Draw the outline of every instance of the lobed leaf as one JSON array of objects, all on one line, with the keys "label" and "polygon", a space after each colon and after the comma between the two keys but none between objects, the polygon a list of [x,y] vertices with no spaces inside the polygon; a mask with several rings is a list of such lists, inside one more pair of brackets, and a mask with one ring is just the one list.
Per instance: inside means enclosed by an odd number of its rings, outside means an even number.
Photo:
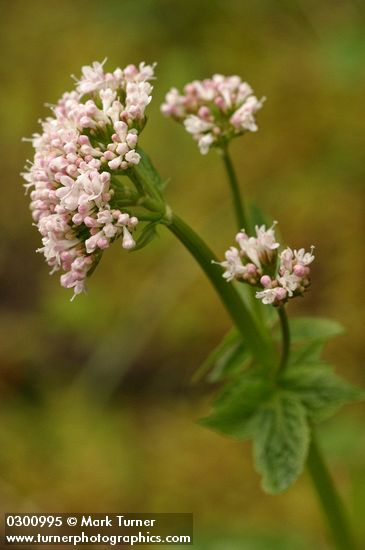
[{"label": "lobed leaf", "polygon": [[310,419],[314,421],[320,421],[332,415],[344,404],[365,398],[365,392],[361,389],[354,386],[334,373],[330,366],[318,363],[298,366],[294,368],[289,368],[282,379],[281,384],[288,390],[294,392],[305,408]]},{"label": "lobed leaf", "polygon": [[293,342],[309,340],[317,340],[324,341],[328,339],[339,335],[343,333],[344,329],[342,325],[336,321],[329,319],[313,317],[299,317],[291,320],[290,325],[291,337]]},{"label": "lobed leaf", "polygon": [[281,392],[276,395],[274,400],[261,409],[256,416],[254,424],[254,455],[257,472],[262,475],[262,488],[269,493],[274,494],[284,491],[296,480],[303,470],[309,446],[310,434],[305,408],[296,396]]},{"label": "lobed leaf", "polygon": [[237,342],[229,348],[216,362],[208,377],[209,382],[217,382],[221,380],[232,376],[244,370],[247,366],[251,356],[247,348],[243,342]]},{"label": "lobed leaf", "polygon": [[303,346],[297,347],[291,350],[290,355],[289,362],[291,366],[301,365],[305,365],[313,363],[317,364],[321,362],[320,359],[324,346],[324,342],[320,340],[313,340]]},{"label": "lobed leaf", "polygon": [[238,439],[244,439],[252,435],[252,421],[262,404],[269,400],[272,397],[273,389],[271,381],[254,371],[248,370],[236,380],[226,385],[218,396],[213,406],[213,411],[211,415],[205,418],[200,421],[203,425],[221,433],[232,436]]},{"label": "lobed leaf", "polygon": [[192,377],[192,381],[197,382],[209,372],[208,380],[211,382],[217,382],[229,375],[243,369],[250,357],[250,353],[244,343],[241,334],[234,327],[224,336],[220,343],[216,346],[197,370]]}]

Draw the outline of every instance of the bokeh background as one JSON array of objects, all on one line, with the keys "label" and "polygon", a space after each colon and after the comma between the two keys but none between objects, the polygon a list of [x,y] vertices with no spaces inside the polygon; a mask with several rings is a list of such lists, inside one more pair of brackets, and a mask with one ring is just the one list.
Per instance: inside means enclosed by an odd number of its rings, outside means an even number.
[{"label": "bokeh background", "polygon": [[[250,446],[223,438],[197,425],[195,421],[208,410],[212,387],[191,385],[191,375],[229,327],[229,319],[201,272],[177,241],[162,228],[158,239],[141,252],[130,254],[116,245],[107,252],[89,284],[89,293],[72,302],[36,251],[40,238],[32,225],[19,173],[32,153],[30,144],[20,140],[38,130],[37,120],[48,113],[44,102],[54,103],[72,84],[69,74],[79,75],[81,66],[108,57],[109,69],[142,60],[158,63],[154,94],[141,144],[170,183],[167,192],[169,203],[204,236],[219,256],[231,244],[235,230],[222,166],[214,151],[204,158],[182,128],[161,116],[158,109],[168,88],[217,72],[242,75],[267,102],[259,115],[259,132],[235,141],[232,152],[245,191],[270,217],[279,220],[283,238],[295,246],[317,245],[312,292],[289,307],[292,315],[313,314],[332,317],[344,324],[347,332],[327,347],[326,355],[349,380],[365,385],[365,377],[361,360],[364,351],[363,230],[365,46],[365,4],[359,0],[183,0],[86,0],[54,2],[38,0],[1,0],[1,14],[1,188],[3,199],[0,220],[0,496],[2,511],[193,511],[197,550],[292,550],[330,547],[314,493],[306,474],[285,496],[264,496],[251,463]],[[364,408],[355,404],[321,427],[322,443],[337,482],[347,502],[357,534],[365,540],[365,467]]]}]

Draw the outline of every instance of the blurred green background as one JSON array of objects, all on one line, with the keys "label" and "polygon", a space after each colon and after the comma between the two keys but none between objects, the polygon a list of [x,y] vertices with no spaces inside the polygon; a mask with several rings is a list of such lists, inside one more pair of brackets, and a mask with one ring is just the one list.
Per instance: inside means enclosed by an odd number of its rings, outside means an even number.
[{"label": "blurred green background", "polygon": [[[359,0],[219,0],[126,0],[84,1],[1,0],[1,12],[1,153],[3,205],[0,220],[0,498],[2,511],[154,511],[192,511],[195,516],[195,548],[202,550],[331,548],[309,480],[305,474],[287,494],[275,498],[263,494],[251,463],[250,447],[223,438],[198,426],[194,421],[208,410],[212,388],[191,386],[190,376],[229,327],[229,319],[201,272],[177,241],[161,228],[160,237],[142,251],[131,255],[115,244],[106,254],[89,284],[89,293],[72,302],[36,251],[40,238],[33,227],[19,174],[33,150],[20,139],[38,130],[37,119],[48,115],[44,102],[54,103],[64,91],[73,88],[69,74],[80,75],[80,66],[108,57],[108,69],[138,61],[159,62],[148,124],[140,141],[164,176],[172,178],[166,194],[171,205],[204,236],[219,256],[232,243],[235,228],[223,170],[215,151],[203,158],[190,137],[177,125],[161,116],[158,109],[168,88],[217,72],[242,75],[267,102],[259,115],[259,132],[235,141],[232,152],[245,192],[279,223],[284,239],[294,247],[317,245],[312,292],[290,306],[291,315],[314,314],[336,318],[348,331],[327,348],[326,355],[350,381],[365,385],[361,356],[364,351],[363,320],[363,186],[364,180],[365,4]],[[363,406],[352,406],[321,428],[323,444],[339,487],[345,497],[358,535],[365,540],[365,450]]]}]

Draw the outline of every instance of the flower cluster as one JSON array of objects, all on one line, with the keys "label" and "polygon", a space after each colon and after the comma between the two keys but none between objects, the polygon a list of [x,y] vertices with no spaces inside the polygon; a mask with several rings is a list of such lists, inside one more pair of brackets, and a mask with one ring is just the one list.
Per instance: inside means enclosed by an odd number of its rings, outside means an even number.
[{"label": "flower cluster", "polygon": [[224,76],[216,73],[212,78],[201,81],[197,80],[187,84],[184,88],[184,92],[182,96],[177,89],[173,88],[169,91],[161,108],[163,114],[183,123],[186,129],[197,142],[201,153],[206,154],[212,146],[222,147],[231,139],[247,131],[255,132],[257,127],[254,115],[262,106],[264,98],[260,100],[254,96],[252,88],[238,76]]},{"label": "flower cluster", "polygon": [[136,149],[139,134],[145,123],[145,110],[151,99],[152,88],[150,81],[153,77],[154,67],[142,63],[137,67],[131,64],[123,70],[118,68],[112,73],[104,72],[103,63],[94,62],[92,66],[82,67],[82,77],[76,81],[76,90],[63,95],[56,106],[52,107],[53,115],[42,122],[42,134],[33,134],[32,143],[35,150],[34,161],[27,166],[23,176],[26,181],[25,187],[32,189],[30,194],[33,219],[42,236],[43,247],[39,249],[44,255],[53,272],[61,269],[64,273],[60,279],[62,286],[74,289],[74,296],[84,290],[86,276],[99,260],[102,251],[115,239],[122,235],[122,246],[128,250],[135,245],[131,232],[138,223],[138,219],[122,212],[113,201],[115,184],[114,176],[139,163],[140,157]]},{"label": "flower cluster", "polygon": [[239,280],[261,289],[256,292],[256,298],[261,299],[264,304],[271,304],[275,306],[283,305],[288,299],[296,296],[303,295],[310,285],[310,264],[314,261],[313,246],[310,252],[305,252],[304,248],[295,251],[288,247],[278,254],[280,244],[276,241],[274,229],[276,222],[267,230],[265,226],[255,227],[256,237],[249,237],[243,230],[235,236],[239,247],[231,247],[225,254],[225,261],[218,263],[226,269],[222,276],[228,281]]}]

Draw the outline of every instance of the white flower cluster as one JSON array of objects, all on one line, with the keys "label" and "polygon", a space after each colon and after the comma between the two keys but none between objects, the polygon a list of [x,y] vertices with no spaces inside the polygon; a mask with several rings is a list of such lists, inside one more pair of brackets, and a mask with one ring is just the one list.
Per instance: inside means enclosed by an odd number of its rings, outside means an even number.
[{"label": "white flower cluster", "polygon": [[42,122],[42,133],[33,135],[32,141],[35,153],[33,162],[28,165],[23,176],[27,183],[24,187],[33,189],[30,194],[33,219],[42,236],[43,247],[39,249],[44,255],[53,272],[61,269],[65,273],[60,277],[61,285],[74,290],[74,296],[83,291],[87,275],[98,261],[102,250],[106,248],[117,238],[122,235],[122,246],[128,250],[135,245],[131,232],[139,221],[113,206],[113,176],[140,162],[140,156],[135,150],[139,134],[145,123],[145,110],[151,99],[152,88],[150,81],[153,77],[154,67],[142,63],[137,67],[131,64],[123,70],[118,68],[112,73],[104,73],[103,64],[96,62],[91,66],[82,67],[82,77],[76,82],[76,91],[65,93],[53,110],[53,115]]},{"label": "white flower cluster", "polygon": [[169,91],[161,108],[163,114],[183,123],[186,129],[197,142],[201,153],[207,154],[211,146],[223,146],[233,138],[247,131],[254,132],[258,130],[254,115],[262,106],[264,99],[259,100],[253,94],[252,88],[238,76],[224,76],[216,73],[212,78],[201,81],[197,80],[187,84],[182,95],[175,87]]},{"label": "white flower cluster", "polygon": [[265,226],[255,227],[257,237],[250,237],[243,231],[237,234],[235,238],[240,248],[232,247],[225,253],[225,260],[219,264],[226,269],[222,276],[228,281],[239,280],[260,288],[256,293],[256,298],[261,299],[264,304],[271,304],[275,306],[283,305],[288,299],[296,296],[303,295],[310,285],[310,264],[314,261],[313,248],[308,253],[304,249],[294,250],[286,248],[278,256],[278,249],[280,245],[276,240],[274,229],[276,221],[268,230]]}]

